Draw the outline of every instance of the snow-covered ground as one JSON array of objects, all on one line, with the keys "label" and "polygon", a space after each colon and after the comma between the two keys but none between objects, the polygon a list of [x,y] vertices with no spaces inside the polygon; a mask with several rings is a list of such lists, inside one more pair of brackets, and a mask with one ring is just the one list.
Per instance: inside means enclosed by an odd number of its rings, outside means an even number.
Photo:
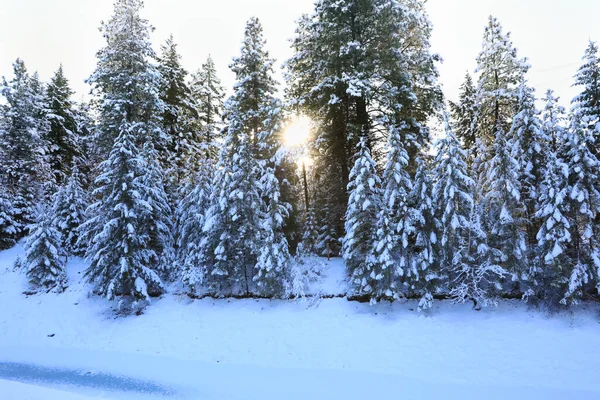
[{"label": "snow-covered ground", "polygon": [[[506,302],[495,308],[473,311],[470,306],[438,302],[428,313],[419,313],[414,302],[369,306],[340,298],[326,299],[311,305],[299,302],[255,300],[191,300],[183,295],[169,294],[150,305],[143,316],[115,319],[106,300],[88,296],[89,288],[79,280],[85,265],[80,259],[69,262],[70,285],[66,293],[25,296],[26,280],[22,273],[12,271],[12,264],[22,248],[0,252],[0,399],[63,399],[68,400],[99,399],[363,399],[367,398],[526,399],[600,398],[600,327],[597,311],[590,305],[569,313],[552,316],[530,309],[517,302]],[[327,263],[326,276],[317,291],[339,294],[344,292],[342,263],[337,259]]]}]

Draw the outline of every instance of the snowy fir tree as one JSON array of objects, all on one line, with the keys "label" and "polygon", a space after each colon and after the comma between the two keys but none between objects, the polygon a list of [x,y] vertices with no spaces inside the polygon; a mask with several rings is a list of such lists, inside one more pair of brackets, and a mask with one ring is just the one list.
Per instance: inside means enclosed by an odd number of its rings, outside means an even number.
[{"label": "snowy fir tree", "polygon": [[600,129],[597,125],[600,121],[600,59],[598,56],[598,47],[597,43],[590,41],[583,58],[583,64],[579,69],[575,77],[575,81],[574,85],[581,88],[582,92],[575,97],[572,101],[574,111],[579,118],[586,117],[589,124],[590,129],[593,129],[593,152],[596,157],[600,157]]},{"label": "snowy fir tree", "polygon": [[437,236],[435,224],[435,208],[432,197],[433,186],[428,166],[422,157],[417,160],[418,164],[411,193],[409,192],[408,203],[412,221],[412,259],[406,274],[405,282],[408,286],[409,294],[414,294],[420,298],[419,309],[426,309],[432,307],[433,295],[437,290],[437,285],[439,281],[439,272],[436,268],[434,254],[434,249],[437,244]]},{"label": "snowy fir tree", "polygon": [[520,59],[510,37],[510,33],[504,33],[501,25],[497,19],[490,16],[488,25],[485,29],[482,48],[477,58],[478,65],[476,71],[479,76],[476,95],[476,127],[478,136],[486,146],[491,146],[497,133],[501,131],[505,133],[510,130],[512,119],[515,113],[515,109],[518,97],[518,88],[524,78],[524,74],[528,71],[529,67],[525,59]]},{"label": "snowy fir tree", "polygon": [[50,125],[49,131],[46,136],[49,148],[48,155],[50,167],[55,177],[56,182],[59,186],[66,181],[73,163],[75,159],[81,157],[80,141],[78,137],[78,127],[71,99],[73,93],[65,76],[64,76],[62,64],[55,73],[47,87],[46,92],[47,115]]},{"label": "snowy fir tree", "polygon": [[355,288],[357,294],[364,295],[374,295],[379,280],[383,279],[382,272],[373,270],[374,261],[372,253],[377,225],[377,213],[381,208],[381,181],[377,174],[375,162],[372,158],[366,138],[364,136],[360,141],[355,163],[350,175],[350,182],[348,188],[350,193],[346,218],[346,234],[343,239],[342,250],[343,257],[346,263],[351,285]]},{"label": "snowy fir tree", "polygon": [[[93,88],[93,92],[99,99],[96,103],[99,116],[97,127],[95,144],[104,159],[110,152],[124,122],[152,121],[152,126],[145,127],[146,134],[136,138],[136,146],[141,147],[145,141],[144,136],[148,135],[152,137],[154,146],[158,150],[165,149],[168,142],[168,136],[163,132],[159,119],[164,110],[164,103],[159,99],[160,73],[152,62],[156,57],[149,38],[152,28],[147,20],[139,16],[144,3],[140,0],[115,0],[113,14],[108,21],[102,24],[101,29],[107,44],[96,55],[98,59],[96,69],[88,79]],[[165,155],[161,151],[161,158]]]},{"label": "snowy fir tree", "polygon": [[184,285],[194,294],[204,284],[205,263],[210,257],[205,252],[211,251],[203,243],[206,238],[204,227],[211,202],[211,194],[214,186],[213,181],[214,167],[208,159],[201,164],[193,186],[180,202],[176,213],[178,218],[176,243],[177,251],[177,258]]},{"label": "snowy fir tree", "polygon": [[318,255],[317,251],[318,239],[319,235],[318,228],[315,211],[313,207],[309,207],[304,216],[302,236],[300,244],[298,246],[297,253],[301,256],[314,255]]},{"label": "snowy fir tree", "polygon": [[168,145],[162,161],[168,177],[170,197],[178,197],[176,192],[183,182],[185,176],[194,174],[201,145],[200,129],[197,125],[198,115],[191,90],[187,83],[187,71],[181,66],[181,59],[172,35],[161,48],[158,69],[161,74],[161,98],[165,105],[162,118],[163,130],[168,136]]},{"label": "snowy fir tree", "polygon": [[[523,220],[521,225],[525,227],[527,244],[531,248],[535,245],[537,232],[539,231],[541,221],[537,220],[534,214],[538,208],[537,203],[540,196],[540,186],[545,174],[546,160],[547,155],[551,148],[551,140],[544,128],[535,104],[534,90],[523,83],[519,89],[517,108],[511,130],[508,135],[508,139],[513,145],[513,155],[519,167],[520,196],[523,208],[522,212]],[[534,262],[530,258],[529,263]]]},{"label": "snowy fir tree", "polygon": [[21,226],[15,220],[16,211],[8,194],[4,189],[0,189],[0,250],[8,249],[15,245],[17,236],[21,229]]},{"label": "snowy fir tree", "polygon": [[[511,273],[512,282],[519,282],[527,279],[526,270],[528,266],[527,240],[522,229],[523,221],[524,207],[521,196],[520,164],[517,158],[519,147],[499,131],[496,135],[491,149],[493,156],[484,163],[483,169],[485,173],[483,183],[485,191],[481,200],[481,208],[483,212],[485,229],[488,234],[488,243],[490,255],[493,261]],[[509,283],[505,290],[511,292],[513,286]]]},{"label": "snowy fir tree", "polygon": [[192,91],[192,95],[198,108],[198,114],[203,136],[202,144],[209,158],[216,158],[218,154],[217,144],[217,140],[220,136],[222,125],[222,121],[221,117],[223,113],[225,90],[218,76],[214,62],[210,56],[198,71],[192,75],[192,80],[190,86]]},{"label": "snowy fir tree", "polygon": [[451,295],[459,301],[473,300],[477,304],[488,304],[490,300],[489,289],[504,272],[490,261],[490,252],[486,242],[486,235],[481,226],[480,213],[474,202],[474,182],[467,174],[466,154],[452,131],[446,117],[446,135],[438,144],[434,170],[433,202],[436,206],[436,226],[439,233],[439,242],[436,248],[436,255],[441,273],[448,278]]},{"label": "snowy fir tree", "polygon": [[147,300],[149,296],[159,295],[164,292],[164,286],[158,273],[162,268],[156,263],[162,256],[153,246],[156,232],[152,230],[156,225],[148,218],[154,211],[155,204],[149,203],[148,200],[155,188],[147,186],[146,162],[134,142],[137,133],[134,125],[130,127],[122,126],[108,159],[100,165],[100,174],[96,180],[97,188],[92,195],[100,199],[90,207],[91,218],[83,226],[98,231],[91,240],[87,253],[90,264],[85,274],[88,280],[96,285],[98,293],[110,299],[121,296],[130,298],[136,301]]},{"label": "snowy fir tree", "polygon": [[407,202],[408,196],[412,189],[412,181],[406,169],[409,161],[407,153],[403,145],[399,130],[394,129],[390,132],[387,161],[382,180],[382,193],[381,203],[373,202],[373,206],[381,208],[378,213],[375,232],[376,236],[372,265],[372,274],[375,280],[371,285],[372,293],[375,298],[394,298],[400,296],[399,280],[406,273],[411,261],[410,257],[409,238],[412,234],[412,226],[414,221],[410,218]]},{"label": "snowy fir tree", "polygon": [[146,20],[138,16],[143,3],[138,0],[117,0],[115,4],[114,14],[102,30],[108,45],[99,52],[97,69],[89,79],[100,98],[97,147],[111,149],[107,160],[101,163],[93,197],[99,199],[89,208],[89,218],[84,225],[82,238],[88,241],[87,257],[91,261],[85,276],[97,286],[97,291],[110,299],[121,296],[131,299],[135,304],[164,292],[164,286],[158,273],[165,271],[171,244],[166,231],[172,236],[172,231],[167,221],[171,216],[164,194],[163,170],[158,163],[157,150],[166,148],[168,141],[161,127],[160,117],[164,110],[164,102],[159,98],[160,74],[151,62],[154,56],[149,39],[151,28]]},{"label": "snowy fir tree", "polygon": [[54,226],[52,219],[52,212],[47,212],[43,207],[39,207],[35,223],[30,228],[30,234],[27,239],[25,247],[25,270],[30,283],[34,289],[43,289],[48,291],[52,290],[58,292],[65,291],[67,278],[66,273],[65,253],[61,243],[61,236]]},{"label": "snowy fir tree", "polygon": [[78,256],[84,256],[86,248],[79,241],[79,230],[82,225],[87,219],[86,212],[88,205],[87,195],[82,187],[81,176],[77,163],[78,162],[74,162],[71,169],[71,174],[67,180],[54,196],[52,213],[54,217],[53,223],[61,236],[61,246],[68,254]]},{"label": "snowy fir tree", "polygon": [[228,126],[224,144],[220,153],[216,180],[219,184],[207,218],[207,245],[216,244],[213,258],[206,276],[216,277],[217,282],[211,286],[250,293],[251,289],[250,283],[254,282],[259,291],[274,292],[275,282],[281,285],[285,278],[283,263],[289,256],[287,244],[282,233],[283,218],[286,212],[285,206],[279,197],[280,183],[275,177],[275,169],[278,164],[278,132],[281,128],[281,103],[275,98],[276,84],[273,78],[273,61],[265,50],[261,23],[253,17],[247,23],[240,57],[235,57],[231,67],[237,78],[234,95],[225,104],[225,115]]},{"label": "snowy fir tree", "polygon": [[44,138],[46,132],[42,131],[45,122],[39,120],[44,116],[39,95],[39,82],[35,83],[28,73],[22,60],[18,59],[13,65],[14,73],[14,78],[8,82],[4,79],[0,90],[6,102],[1,105],[0,160],[0,181],[14,212],[12,218],[14,225],[9,229],[16,230],[16,238],[24,236],[23,228],[34,221],[34,209],[36,202],[45,197],[45,188],[48,183],[52,184],[52,179],[47,175],[48,167],[44,155],[47,148]]},{"label": "snowy fir tree", "polygon": [[[476,103],[477,105],[477,92],[471,75],[467,73],[464,81],[460,87],[459,98],[457,103],[450,102],[451,115],[454,122],[454,128],[457,136],[466,150],[470,151],[474,151],[477,140],[476,120],[477,112]],[[476,155],[470,154],[470,159]]]},{"label": "snowy fir tree", "polygon": [[423,1],[400,2],[387,0],[320,0],[315,3],[314,12],[300,19],[293,44],[295,54],[286,64],[289,97],[293,106],[297,106],[315,122],[317,135],[314,141],[316,168],[319,172],[319,185],[326,187],[317,192],[317,201],[326,212],[319,213],[319,222],[324,242],[334,248],[336,240],[344,235],[344,220],[348,199],[347,188],[355,149],[361,136],[367,135],[373,146],[373,158],[379,161],[386,155],[381,151],[386,135],[379,134],[403,126],[402,137],[410,160],[430,138],[425,123],[441,103],[441,93],[437,84],[436,55],[431,54],[429,42],[431,25],[426,14]]}]

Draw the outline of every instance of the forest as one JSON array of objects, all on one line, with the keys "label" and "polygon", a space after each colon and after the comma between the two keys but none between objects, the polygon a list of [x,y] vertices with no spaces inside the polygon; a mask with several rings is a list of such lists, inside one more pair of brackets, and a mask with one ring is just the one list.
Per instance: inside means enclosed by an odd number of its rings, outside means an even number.
[{"label": "forest", "polygon": [[[95,294],[115,301],[125,310],[139,310],[161,295],[176,281],[190,297],[291,299],[300,295],[298,287],[317,273],[310,268],[319,257],[342,257],[352,297],[375,303],[406,298],[418,300],[419,309],[429,309],[436,299],[452,299],[482,307],[507,297],[553,308],[568,307],[584,301],[597,301],[600,288],[600,62],[597,43],[589,41],[573,84],[580,91],[566,110],[552,90],[539,95],[528,82],[529,65],[497,18],[482,21],[483,37],[476,70],[463,76],[459,102],[447,102],[440,86],[437,67],[442,59],[430,49],[431,24],[423,0],[316,0],[313,12],[298,19],[291,58],[284,62],[284,82],[275,81],[276,61],[270,57],[259,19],[248,19],[240,50],[229,65],[237,79],[232,89],[223,87],[210,57],[193,74],[185,70],[173,36],[154,51],[151,22],[143,18],[143,0],[115,0],[112,17],[100,25],[105,44],[96,54],[97,64],[88,79],[91,100],[77,103],[61,65],[48,83],[17,59],[12,74],[0,81],[0,250],[9,249],[22,239],[27,252],[16,264],[27,276],[33,292],[62,292],[68,286],[66,266],[70,257],[84,257],[88,264],[85,275]],[[306,123],[309,137],[296,139],[293,147],[283,138],[300,123]]]}]

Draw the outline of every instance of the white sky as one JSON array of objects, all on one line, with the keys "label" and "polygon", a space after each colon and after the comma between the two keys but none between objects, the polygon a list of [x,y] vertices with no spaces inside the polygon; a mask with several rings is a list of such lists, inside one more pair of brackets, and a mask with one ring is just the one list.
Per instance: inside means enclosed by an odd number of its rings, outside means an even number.
[{"label": "white sky", "polygon": [[[499,18],[505,29],[511,31],[513,40],[521,55],[529,58],[533,68],[529,74],[529,80],[538,90],[538,95],[542,95],[547,88],[553,88],[566,105],[577,92],[570,85],[589,38],[600,41],[600,25],[597,21],[600,11],[600,0],[429,0],[428,9],[434,28],[432,40],[433,50],[445,59],[440,67],[441,79],[447,99],[455,100],[465,72],[475,69],[475,58],[479,51],[484,27],[490,13]],[[250,16],[257,16],[263,23],[269,51],[281,63],[291,55],[289,40],[294,35],[295,21],[302,13],[312,11],[313,0],[146,0],[144,14],[154,26],[153,42],[156,50],[172,32],[183,58],[184,66],[190,71],[197,69],[209,54],[213,56],[224,83],[229,91],[234,77],[227,67],[232,57],[238,53],[245,23]],[[110,18],[113,0],[0,0],[0,75],[12,77],[12,62],[18,57],[23,58],[30,71],[38,70],[42,78],[47,81],[62,61],[67,76],[77,93],[77,100],[90,90],[83,81],[94,69],[96,51],[105,44],[98,30],[101,21]]]}]

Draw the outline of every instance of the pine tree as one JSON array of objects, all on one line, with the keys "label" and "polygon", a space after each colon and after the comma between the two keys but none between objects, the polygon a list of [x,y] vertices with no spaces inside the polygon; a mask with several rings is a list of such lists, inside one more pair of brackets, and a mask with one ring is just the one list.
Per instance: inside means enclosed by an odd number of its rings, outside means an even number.
[{"label": "pine tree", "polygon": [[9,82],[3,79],[1,92],[7,102],[1,106],[2,114],[2,129],[0,133],[0,181],[5,190],[14,210],[13,219],[15,223],[13,227],[16,231],[16,238],[21,238],[24,234],[23,228],[34,221],[34,211],[35,203],[45,197],[45,187],[52,184],[52,179],[47,175],[48,170],[44,154],[46,149],[44,124],[40,119],[43,111],[39,95],[39,82],[30,77],[22,60],[18,59],[13,65],[15,77]]},{"label": "pine tree", "polygon": [[193,294],[204,284],[205,262],[210,258],[203,252],[210,249],[203,247],[203,242],[207,237],[204,227],[210,206],[211,194],[214,185],[213,181],[214,167],[208,159],[201,165],[193,187],[180,202],[177,212],[178,219],[177,232],[177,246],[178,252],[177,257],[180,267],[183,282]]},{"label": "pine tree", "polygon": [[202,125],[203,138],[202,143],[209,158],[216,158],[218,154],[216,141],[219,139],[222,127],[221,116],[223,112],[224,105],[225,91],[217,74],[215,65],[210,55],[199,71],[192,75],[192,80],[191,85],[192,94],[198,108],[199,119]]},{"label": "pine tree", "polygon": [[119,296],[130,297],[135,301],[146,300],[149,296],[158,295],[164,292],[164,286],[157,272],[161,269],[159,265],[153,264],[162,257],[151,247],[153,226],[148,226],[148,215],[153,212],[153,204],[148,202],[148,198],[153,189],[146,186],[145,171],[146,163],[134,142],[136,135],[135,126],[122,126],[108,159],[100,165],[101,173],[96,180],[97,188],[92,195],[100,200],[93,204],[90,209],[91,218],[83,225],[90,229],[100,225],[100,230],[93,237],[87,252],[90,263],[85,275],[90,282],[96,284],[98,293],[112,299]]},{"label": "pine tree", "polygon": [[380,272],[373,269],[374,260],[372,254],[374,246],[374,239],[376,231],[377,213],[381,208],[380,179],[377,174],[374,161],[369,150],[366,138],[364,136],[360,141],[355,163],[350,175],[350,183],[348,187],[350,194],[345,226],[346,234],[342,242],[342,253],[345,260],[351,284],[359,294],[375,295],[378,286],[377,282],[383,278]]},{"label": "pine tree", "polygon": [[187,170],[188,174],[194,174],[197,170],[197,158],[201,146],[200,129],[197,125],[198,115],[191,90],[186,81],[188,72],[181,66],[181,59],[172,35],[161,48],[158,69],[161,74],[161,98],[165,105],[162,121],[164,132],[169,136],[169,144],[163,155],[163,164],[168,176],[171,197],[176,197],[176,188],[180,187],[184,179],[184,171]]},{"label": "pine tree", "polygon": [[467,155],[452,131],[446,117],[445,126],[446,136],[439,142],[434,167],[433,203],[436,207],[435,215],[439,241],[436,247],[436,257],[441,273],[449,279],[450,294],[460,301],[473,300],[476,304],[480,303],[485,304],[489,303],[489,288],[504,272],[490,261],[485,232],[481,229],[480,213],[474,202],[474,190],[475,182],[468,176],[466,159]]},{"label": "pine tree", "polygon": [[30,283],[35,288],[43,288],[49,291],[54,290],[61,293],[66,287],[66,269],[64,255],[64,251],[61,245],[60,233],[56,230],[52,222],[52,213],[48,213],[42,208],[40,208],[35,222],[30,229],[30,235],[27,239],[25,250],[26,259],[25,261],[26,273]]},{"label": "pine tree", "polygon": [[47,115],[50,124],[49,131],[46,136],[49,148],[49,163],[57,184],[60,185],[66,181],[69,174],[70,167],[73,165],[73,161],[81,156],[80,144],[78,138],[78,128],[72,101],[70,99],[73,93],[65,76],[61,65],[55,73],[47,87],[46,93]]},{"label": "pine tree", "polygon": [[373,294],[376,299],[382,297],[395,298],[401,295],[398,285],[400,278],[406,274],[411,262],[410,256],[409,237],[412,233],[412,223],[407,202],[408,196],[412,189],[412,181],[406,169],[409,161],[407,152],[403,145],[399,130],[392,130],[390,134],[388,146],[388,156],[382,181],[383,193],[376,224],[376,236],[374,247],[373,274],[376,281],[371,285]]},{"label": "pine tree", "polygon": [[283,266],[289,255],[286,241],[282,231],[283,220],[287,212],[286,205],[280,200],[280,183],[276,178],[275,172],[279,164],[279,140],[278,133],[281,129],[281,103],[275,98],[276,83],[273,77],[273,62],[265,48],[261,23],[253,17],[247,23],[240,56],[235,58],[231,66],[237,77],[234,94],[225,105],[227,127],[225,141],[220,153],[216,179],[219,185],[214,195],[207,219],[207,234],[205,254],[215,249],[205,277],[211,281],[209,287],[218,292],[237,290],[249,294],[254,288],[250,285],[253,281],[261,294],[274,295],[281,289],[286,278]]},{"label": "pine tree", "polygon": [[[431,54],[429,40],[431,29],[423,1],[361,0],[320,0],[315,3],[314,13],[300,19],[293,44],[295,54],[286,65],[290,103],[314,121],[318,133],[313,142],[316,168],[319,172],[319,185],[325,189],[318,192],[316,200],[324,211],[319,217],[324,244],[334,247],[336,239],[343,235],[343,219],[348,200],[347,188],[352,164],[353,152],[360,138],[366,135],[372,144],[373,158],[380,162],[386,154],[380,151],[386,133],[403,126],[402,138],[410,160],[430,138],[425,122],[441,104],[441,93],[437,84],[436,55]],[[409,165],[409,171],[414,172],[415,165]]]},{"label": "pine tree", "polygon": [[[457,136],[466,150],[471,152],[475,150],[475,146],[477,139],[476,122],[477,110],[476,106],[477,102],[476,94],[477,94],[471,75],[467,72],[464,83],[460,86],[459,99],[457,103],[450,102],[451,114],[454,124],[454,129]],[[470,155],[471,160],[476,155]]]},{"label": "pine tree", "polygon": [[68,179],[55,195],[54,199],[52,212],[54,216],[53,222],[61,237],[61,247],[69,254],[82,257],[85,253],[85,246],[78,241],[79,237],[79,230],[81,226],[86,220],[86,210],[88,205],[87,196],[82,187],[81,176],[77,163],[75,162],[72,167],[70,175]]},{"label": "pine tree", "polygon": [[89,217],[82,229],[81,241],[88,242],[87,256],[91,263],[86,272],[86,278],[97,286],[97,292],[109,298],[122,297],[133,301],[134,307],[152,296],[162,294],[165,290],[159,274],[166,271],[172,247],[169,209],[164,192],[163,171],[158,161],[162,156],[156,152],[166,148],[169,139],[162,130],[160,118],[164,111],[164,104],[160,97],[160,74],[150,61],[155,57],[149,40],[150,26],[139,14],[143,4],[140,0],[116,0],[113,17],[101,28],[108,45],[98,52],[98,67],[89,80],[94,86],[95,92],[100,95],[97,143],[100,153],[110,148],[108,158],[100,164],[93,197],[98,200],[89,208]]},{"label": "pine tree", "polygon": [[3,189],[0,188],[0,250],[4,250],[13,247],[16,243],[16,238],[22,227],[18,223],[15,219],[16,211],[7,192]]},{"label": "pine tree", "polygon": [[144,134],[136,139],[136,146],[141,147],[145,142],[145,136],[151,136],[156,150],[166,149],[168,137],[161,128],[158,120],[164,110],[164,104],[158,98],[160,83],[160,73],[152,62],[156,58],[149,36],[153,29],[147,20],[140,17],[140,12],[143,6],[143,0],[116,0],[114,4],[114,13],[108,22],[102,24],[101,29],[107,45],[96,54],[98,60],[96,70],[87,80],[93,87],[93,93],[99,96],[100,100],[95,102],[99,115],[95,143],[101,158],[105,158],[110,152],[123,124],[141,121],[153,121],[152,126],[147,126]]},{"label": "pine tree", "polygon": [[317,251],[318,239],[319,235],[315,212],[313,207],[309,207],[305,214],[303,225],[302,236],[300,244],[298,246],[297,254],[301,256],[314,255],[318,254]]},{"label": "pine tree", "polygon": [[546,173],[541,186],[539,203],[536,215],[542,222],[540,229],[536,237],[538,242],[536,250],[539,260],[536,264],[537,268],[532,275],[532,282],[534,287],[529,289],[527,296],[537,295],[537,297],[551,303],[557,303],[561,300],[564,293],[564,286],[567,281],[566,272],[573,264],[574,260],[570,257],[569,250],[572,240],[571,233],[573,221],[570,217],[569,184],[569,166],[557,156],[556,152],[547,153]]},{"label": "pine tree", "polygon": [[[528,263],[527,243],[525,233],[522,229],[523,222],[524,207],[521,195],[521,166],[517,158],[521,149],[513,141],[508,139],[499,131],[496,136],[492,148],[492,156],[484,165],[485,176],[483,182],[485,191],[483,195],[481,207],[484,225],[487,234],[491,257],[494,263],[500,266],[505,270],[510,272],[512,281],[517,282],[528,279],[527,271]],[[505,289],[511,291],[512,287],[509,283]]]},{"label": "pine tree", "polygon": [[600,128],[597,126],[600,121],[600,59],[598,56],[598,47],[597,43],[590,41],[583,58],[583,64],[579,69],[575,77],[575,81],[574,86],[582,87],[582,92],[575,97],[572,101],[574,112],[581,118],[585,116],[589,124],[589,128],[593,130],[593,146],[592,151],[596,157],[600,157]]},{"label": "pine tree", "polygon": [[571,225],[571,233],[572,243],[571,252],[574,263],[573,268],[570,272],[568,286],[561,302],[564,304],[574,302],[581,298],[586,284],[596,281],[596,286],[600,287],[595,278],[600,270],[600,227],[596,222],[600,213],[600,162],[593,152],[595,129],[588,116],[572,115],[567,145],[566,157],[569,168],[569,199],[571,203],[571,217],[575,220]]},{"label": "pine tree", "polygon": [[525,59],[520,59],[510,37],[510,33],[505,34],[498,20],[490,16],[488,25],[485,29],[482,49],[477,59],[478,66],[476,70],[479,75],[476,98],[476,130],[484,145],[491,146],[498,132],[507,133],[510,129],[518,97],[518,87],[529,67]]},{"label": "pine tree", "polygon": [[419,158],[412,190],[408,198],[408,202],[412,220],[411,229],[413,235],[411,264],[407,271],[405,282],[409,285],[409,289],[420,297],[419,308],[426,309],[432,307],[433,293],[437,291],[440,278],[439,273],[435,265],[434,250],[437,243],[437,236],[435,226],[435,208],[432,197],[433,185],[428,167],[423,159]]}]

